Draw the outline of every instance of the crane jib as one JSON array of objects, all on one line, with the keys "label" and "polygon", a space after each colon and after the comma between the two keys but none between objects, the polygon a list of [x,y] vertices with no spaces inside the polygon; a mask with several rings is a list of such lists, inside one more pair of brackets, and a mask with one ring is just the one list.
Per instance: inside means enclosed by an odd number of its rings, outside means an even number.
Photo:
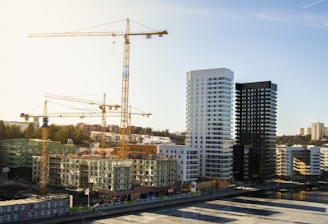
[{"label": "crane jib", "polygon": [[68,32],[48,33],[31,33],[27,36],[30,37],[84,37],[105,36],[113,36],[111,37],[120,36],[142,36],[157,35],[160,37],[162,37],[162,35],[165,35],[169,33],[165,30],[166,31],[154,32],[149,32],[133,33],[113,32]]}]

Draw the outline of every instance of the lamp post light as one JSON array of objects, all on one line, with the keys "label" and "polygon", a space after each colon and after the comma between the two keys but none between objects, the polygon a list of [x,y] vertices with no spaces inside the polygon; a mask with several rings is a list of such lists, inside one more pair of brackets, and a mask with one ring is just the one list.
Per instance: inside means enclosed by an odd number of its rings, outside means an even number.
[{"label": "lamp post light", "polygon": [[86,188],[85,191],[85,195],[89,196],[88,197],[88,205],[86,206],[90,207],[90,195],[89,188]]}]

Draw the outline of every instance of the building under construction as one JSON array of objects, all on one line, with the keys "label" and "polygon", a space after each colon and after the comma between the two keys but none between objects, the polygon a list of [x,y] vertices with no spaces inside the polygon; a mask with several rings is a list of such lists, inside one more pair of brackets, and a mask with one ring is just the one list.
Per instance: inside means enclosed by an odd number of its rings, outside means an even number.
[{"label": "building under construction", "polygon": [[[38,139],[13,138],[15,139],[0,140],[0,162],[1,166],[10,168],[10,177],[18,176],[22,176],[31,177],[31,170],[33,162],[32,156],[41,154],[41,141],[42,140]],[[48,140],[48,154],[77,154],[79,150],[77,147],[72,144],[61,144],[59,142]]]},{"label": "building under construction", "polygon": [[[90,189],[92,193],[104,198],[111,200],[114,198],[126,199],[139,197],[141,193],[157,193],[171,191],[176,187],[176,172],[177,168],[176,159],[166,158],[165,156],[156,154],[156,146],[131,146],[131,151],[126,159],[122,160],[112,156],[92,155],[48,155],[48,185],[62,186],[72,188]],[[40,156],[33,156],[33,161],[32,180],[39,183],[40,169]]]}]

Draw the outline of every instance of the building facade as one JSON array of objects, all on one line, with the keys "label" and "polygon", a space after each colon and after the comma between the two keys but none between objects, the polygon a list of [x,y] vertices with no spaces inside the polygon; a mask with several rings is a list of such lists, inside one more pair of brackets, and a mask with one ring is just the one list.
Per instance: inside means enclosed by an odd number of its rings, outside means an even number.
[{"label": "building facade", "polygon": [[[119,160],[114,157],[105,157],[97,155],[48,155],[48,177],[47,181],[49,185],[62,186],[72,188],[90,188],[92,192],[104,195],[113,196],[130,191],[136,187],[150,187],[159,188],[159,190],[176,188],[176,159],[154,154],[130,154],[128,159],[124,160]],[[39,182],[40,172],[40,156],[33,156],[32,182]]]},{"label": "building facade", "polygon": [[135,155],[131,155],[130,159],[133,161],[134,168],[134,172],[133,181],[138,185],[145,187],[145,186],[161,188],[165,188],[170,187],[175,188],[176,182],[177,182],[176,177],[176,159],[172,159],[157,155],[138,155],[140,156]]},{"label": "building facade", "polygon": [[326,178],[324,179],[328,179],[328,145],[325,145],[320,148],[321,158],[321,165],[320,163],[321,171],[322,175]]},{"label": "building facade", "polygon": [[284,145],[276,146],[276,174],[279,178],[290,180],[290,179],[297,180],[307,180],[314,179],[319,177],[321,173],[321,159],[320,148],[312,145],[306,146],[298,145],[288,146]]},{"label": "building facade", "polygon": [[316,122],[314,123],[312,123],[311,134],[311,140],[320,140],[324,137],[325,131],[324,127],[324,123]]},{"label": "building facade", "polygon": [[[236,144],[234,147],[234,178],[238,181],[256,181],[260,182],[269,180],[274,178],[275,174],[275,150],[276,134],[277,86],[270,81],[265,82],[243,83],[236,83]],[[246,155],[244,152],[246,145],[248,150]],[[247,156],[247,161],[243,158]]]},{"label": "building facade", "polygon": [[[72,188],[87,188],[91,187],[93,192],[110,191],[120,191],[132,189],[132,183],[134,170],[133,165],[131,160],[116,160],[109,157],[91,156],[85,155],[81,156],[75,155],[48,155],[48,170],[49,174],[47,182],[52,185],[62,186]],[[33,156],[32,182],[39,182],[40,170],[40,156]]]},{"label": "building facade", "polygon": [[70,195],[62,194],[48,194],[45,196],[33,196],[26,199],[22,199],[8,200],[0,201],[0,223],[22,223],[26,222],[32,223],[36,223],[39,221],[36,219],[47,218],[52,217],[54,219],[59,217],[57,216],[64,216],[69,214],[72,201]]},{"label": "building facade", "polygon": [[[32,156],[41,154],[41,141],[42,140],[38,139],[13,138],[13,139],[0,140],[0,160],[2,165],[12,168],[27,167],[32,168]],[[74,145],[60,144],[59,142],[49,141],[48,144],[48,153],[51,154],[61,153],[64,154],[78,154],[78,149]]]},{"label": "building facade", "polygon": [[233,87],[233,83],[234,73],[230,70],[223,67],[218,69],[197,70],[187,72],[186,120],[186,145],[194,148],[198,150],[199,160],[199,175],[203,177],[219,179],[224,183],[229,184],[232,177],[232,141]]},{"label": "building facade", "polygon": [[158,154],[162,154],[166,156],[167,158],[171,158],[176,159],[177,169],[177,180],[180,184],[181,188],[184,185],[189,186],[192,182],[197,181],[198,175],[199,177],[198,170],[198,150],[194,148],[188,146],[178,145],[159,145],[158,148]]}]

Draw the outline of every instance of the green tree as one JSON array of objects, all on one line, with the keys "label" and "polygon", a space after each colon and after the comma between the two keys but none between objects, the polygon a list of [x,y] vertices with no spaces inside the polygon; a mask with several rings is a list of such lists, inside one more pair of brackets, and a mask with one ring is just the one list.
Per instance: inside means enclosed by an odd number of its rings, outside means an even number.
[{"label": "green tree", "polygon": [[61,126],[59,130],[56,133],[53,140],[58,141],[59,141],[63,144],[67,143],[68,138],[69,139],[73,139],[74,142],[75,131],[75,127],[72,125],[68,125],[66,126]]},{"label": "green tree", "polygon": [[75,135],[74,133],[73,141],[75,144],[79,144],[79,145],[83,144],[84,145],[89,143],[90,139],[89,135],[81,130],[75,130]]},{"label": "green tree", "polygon": [[6,127],[3,121],[1,119],[0,121],[0,140],[6,139]]},{"label": "green tree", "polygon": [[48,138],[52,140],[55,140],[55,136],[56,134],[60,129],[60,127],[53,124],[52,124],[48,126]]},{"label": "green tree", "polygon": [[35,138],[40,138],[40,133],[39,128],[35,128],[34,124],[32,123],[31,122],[28,126],[28,127],[24,132],[24,137],[28,139]]},{"label": "green tree", "polygon": [[7,126],[6,127],[6,137],[7,139],[16,138],[20,138],[24,137],[22,132],[20,128],[18,126],[14,125],[9,125]]}]

